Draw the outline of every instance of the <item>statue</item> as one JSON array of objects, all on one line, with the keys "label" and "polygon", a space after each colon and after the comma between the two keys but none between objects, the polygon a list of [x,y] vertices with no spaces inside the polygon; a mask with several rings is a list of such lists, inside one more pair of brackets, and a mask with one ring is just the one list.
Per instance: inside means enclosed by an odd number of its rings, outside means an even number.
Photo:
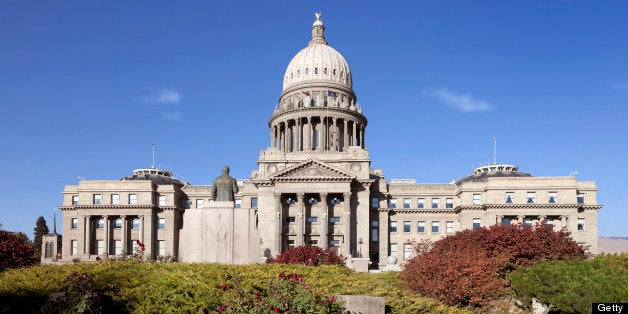
[{"label": "statue", "polygon": [[222,175],[214,179],[211,190],[212,198],[213,201],[225,201],[234,202],[234,195],[238,192],[238,188],[236,180],[233,177],[229,176],[229,167],[225,165],[222,169]]}]

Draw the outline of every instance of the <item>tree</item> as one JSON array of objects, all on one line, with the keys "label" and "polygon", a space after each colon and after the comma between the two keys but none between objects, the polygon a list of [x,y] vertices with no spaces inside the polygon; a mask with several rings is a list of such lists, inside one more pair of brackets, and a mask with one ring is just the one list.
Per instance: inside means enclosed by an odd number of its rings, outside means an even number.
[{"label": "tree", "polygon": [[495,225],[488,228],[481,228],[474,230],[464,230],[435,242],[432,247],[426,249],[408,262],[401,276],[409,288],[452,305],[460,305],[483,306],[504,294],[509,285],[507,275],[516,268],[530,265],[538,261],[569,258],[582,259],[586,257],[584,249],[575,242],[567,230],[554,231],[551,225],[543,224],[533,227],[525,227],[514,223],[514,225]]},{"label": "tree", "polygon": [[34,235],[33,248],[34,252],[33,256],[35,261],[39,261],[41,259],[42,243],[42,236],[49,233],[49,229],[43,216],[40,216],[36,222],[36,226],[34,229]]},{"label": "tree", "polygon": [[6,269],[31,265],[33,262],[33,249],[32,244],[25,234],[20,232],[11,232],[3,230],[0,230],[0,271],[4,271]]}]

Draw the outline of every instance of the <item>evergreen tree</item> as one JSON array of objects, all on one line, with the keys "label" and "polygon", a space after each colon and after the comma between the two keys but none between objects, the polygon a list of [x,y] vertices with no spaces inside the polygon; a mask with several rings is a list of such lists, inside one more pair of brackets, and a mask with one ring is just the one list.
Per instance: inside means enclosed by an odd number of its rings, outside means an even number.
[{"label": "evergreen tree", "polygon": [[33,250],[34,252],[33,257],[35,261],[39,261],[41,259],[42,243],[42,236],[49,233],[49,229],[43,216],[41,216],[37,219],[36,226],[34,229],[34,237]]}]

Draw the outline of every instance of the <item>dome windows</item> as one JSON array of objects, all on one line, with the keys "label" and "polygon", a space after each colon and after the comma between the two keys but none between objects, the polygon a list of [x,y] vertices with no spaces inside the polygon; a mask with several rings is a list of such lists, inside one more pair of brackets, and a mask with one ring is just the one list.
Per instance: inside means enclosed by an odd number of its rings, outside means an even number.
[{"label": "dome windows", "polygon": [[314,72],[315,75],[318,75],[318,67],[315,67]]},{"label": "dome windows", "polygon": [[297,70],[297,78],[300,78],[301,73],[300,70]]},{"label": "dome windows", "polygon": [[326,66],[323,70],[323,74],[326,75],[327,75],[328,72]]},{"label": "dome windows", "polygon": [[309,68],[306,68],[305,70],[305,74],[306,76],[309,75]]},{"label": "dome windows", "polygon": [[332,72],[333,76],[336,76],[336,69],[333,69]]},{"label": "dome windows", "polygon": [[293,73],[290,74],[290,78],[292,81],[293,77]]}]

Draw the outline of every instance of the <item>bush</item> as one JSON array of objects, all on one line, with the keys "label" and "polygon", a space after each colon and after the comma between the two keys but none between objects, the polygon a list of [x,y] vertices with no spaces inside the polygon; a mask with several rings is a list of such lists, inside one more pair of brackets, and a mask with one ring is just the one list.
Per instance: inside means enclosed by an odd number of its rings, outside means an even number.
[{"label": "bush", "polygon": [[481,228],[474,230],[464,230],[435,242],[432,247],[419,251],[419,255],[410,260],[402,274],[402,278],[410,289],[452,305],[475,306],[483,306],[504,294],[509,285],[506,275],[520,266],[526,266],[538,261],[569,258],[582,259],[586,257],[583,249],[569,236],[569,232],[563,230],[554,232],[551,225],[542,224],[535,227],[524,227],[520,225],[495,225],[488,228]]},{"label": "bush", "polygon": [[302,264],[310,266],[331,265],[344,266],[345,257],[336,255],[332,250],[326,250],[316,246],[301,246],[292,248],[285,252],[277,256],[274,260],[270,261],[272,263],[295,264]]},{"label": "bush", "polygon": [[3,230],[0,230],[0,272],[7,269],[31,265],[34,263],[33,256],[33,249],[31,241],[22,233],[16,233]]},{"label": "bush", "polygon": [[533,297],[557,310],[569,313],[591,313],[591,303],[596,302],[625,302],[628,295],[628,254],[623,253],[619,255],[599,255],[591,260],[578,260],[548,261],[536,264],[528,268],[520,268],[512,273],[511,284],[514,296],[525,304],[530,305]]}]

